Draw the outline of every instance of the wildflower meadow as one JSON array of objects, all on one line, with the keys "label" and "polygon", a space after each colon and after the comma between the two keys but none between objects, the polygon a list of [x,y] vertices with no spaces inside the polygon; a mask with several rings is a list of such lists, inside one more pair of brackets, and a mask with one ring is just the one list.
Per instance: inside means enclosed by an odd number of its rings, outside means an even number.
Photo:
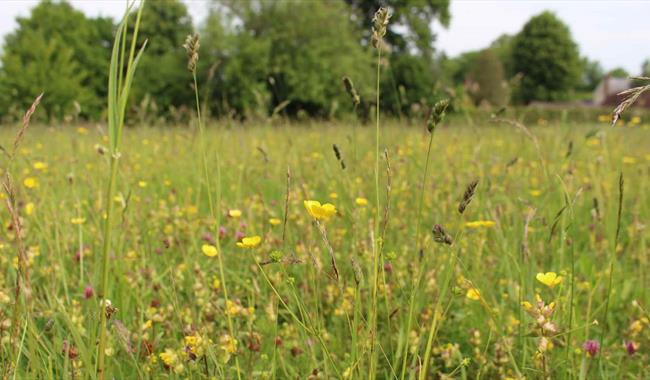
[{"label": "wildflower meadow", "polygon": [[[621,125],[609,115],[589,121],[556,120],[527,124],[498,111],[470,124],[451,114],[449,99],[432,104],[427,118],[406,123],[384,117],[376,106],[370,124],[359,119],[298,121],[279,118],[249,122],[209,119],[202,108],[202,83],[195,74],[202,58],[200,35],[190,34],[184,45],[188,60],[178,67],[196,94],[192,121],[164,128],[130,122],[129,94],[147,47],[136,43],[142,20],[139,11],[120,23],[115,33],[107,83],[107,122],[67,126],[30,122],[48,91],[34,101],[20,122],[1,129],[2,163],[0,257],[0,377],[7,379],[650,379],[650,234],[650,123],[640,117]],[[367,24],[376,63],[375,104],[380,104],[383,44],[392,13],[381,7]],[[351,78],[340,83],[354,106],[360,97]],[[615,117],[625,116],[634,99],[616,109]]]}]

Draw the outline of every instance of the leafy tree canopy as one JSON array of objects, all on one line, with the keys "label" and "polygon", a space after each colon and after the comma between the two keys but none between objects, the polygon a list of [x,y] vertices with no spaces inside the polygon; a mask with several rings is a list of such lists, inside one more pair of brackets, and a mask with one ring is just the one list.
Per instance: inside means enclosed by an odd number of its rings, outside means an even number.
[{"label": "leafy tree canopy", "polygon": [[98,117],[104,107],[103,97],[106,93],[107,72],[112,36],[112,20],[103,18],[89,19],[66,2],[56,2],[45,0],[33,8],[29,17],[17,19],[18,28],[6,37],[0,74],[0,101],[4,109],[20,112],[30,104],[38,93],[46,91],[41,105],[49,117],[61,119],[66,115],[79,112],[90,117]]},{"label": "leafy tree canopy", "polygon": [[515,71],[523,74],[519,95],[520,99],[526,103],[535,100],[545,101],[566,100],[579,81],[580,71],[580,60],[577,46],[572,38],[568,27],[551,12],[543,12],[529,20],[515,39],[512,49],[513,66]]}]

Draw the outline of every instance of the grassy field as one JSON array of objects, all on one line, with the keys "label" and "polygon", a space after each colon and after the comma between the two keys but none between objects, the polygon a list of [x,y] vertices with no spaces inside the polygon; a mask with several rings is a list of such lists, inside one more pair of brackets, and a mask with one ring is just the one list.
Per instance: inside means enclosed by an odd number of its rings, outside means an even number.
[{"label": "grassy field", "polygon": [[[116,215],[109,258],[110,272],[106,374],[108,378],[235,379],[326,379],[374,377],[380,379],[501,379],[582,378],[640,379],[650,377],[650,289],[648,251],[650,132],[647,126],[614,129],[595,122],[591,125],[534,127],[525,131],[509,125],[440,126],[434,134],[427,177],[425,171],[429,134],[424,127],[381,126],[379,194],[375,194],[375,129],[318,123],[280,128],[265,126],[209,126],[206,131],[207,163],[204,173],[198,131],[186,128],[126,128],[114,201]],[[35,127],[28,130],[14,160],[7,164],[15,193],[17,223],[3,204],[0,243],[0,330],[2,351],[0,373],[22,379],[50,378],[65,379],[95,378],[100,303],[98,295],[109,157],[106,136],[96,127]],[[21,248],[26,254],[25,270],[29,275],[23,312],[15,319],[14,289]],[[4,127],[0,133],[3,147],[10,148],[17,128]],[[332,204],[337,210],[311,205],[306,199]],[[616,240],[621,189],[620,237]],[[464,198],[467,209],[461,214],[458,209]],[[336,143],[343,166],[332,150]]]}]

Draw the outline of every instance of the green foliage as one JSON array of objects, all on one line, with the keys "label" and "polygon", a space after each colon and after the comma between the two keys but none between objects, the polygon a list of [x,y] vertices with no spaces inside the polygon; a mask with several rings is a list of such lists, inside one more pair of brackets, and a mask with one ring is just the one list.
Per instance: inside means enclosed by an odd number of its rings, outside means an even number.
[{"label": "green foliage", "polygon": [[446,78],[451,82],[455,84],[460,84],[464,82],[480,52],[478,51],[471,51],[469,52],[463,53],[456,57],[450,58],[443,57],[441,65]]},{"label": "green foliage", "polygon": [[566,100],[578,82],[580,73],[580,62],[577,47],[572,38],[568,27],[551,12],[544,12],[528,20],[521,32],[516,37],[512,49],[513,66],[515,71],[523,74],[519,97],[521,101],[528,103],[535,100],[544,101]]},{"label": "green foliage", "polygon": [[[476,66],[476,62],[483,50],[476,50],[463,53],[456,57],[452,58],[443,57],[441,60],[442,71],[448,81],[457,85],[463,83],[468,77],[473,68]],[[514,37],[510,35],[503,34],[490,44],[489,49],[500,62],[504,78],[511,78],[517,74],[514,70],[512,60],[512,48]]]},{"label": "green foliage", "polygon": [[[220,99],[217,104],[230,106],[236,113],[241,114],[254,104],[271,113],[275,107],[286,105],[285,111],[291,116],[303,112],[315,116],[326,117],[336,113],[339,106],[350,107],[340,79],[345,75],[351,76],[362,89],[371,83],[371,54],[359,44],[361,34],[345,16],[350,10],[343,2],[301,2],[279,1],[274,2],[222,2],[227,11],[238,14],[244,25],[239,28],[222,26],[230,35],[222,56],[220,84],[217,95]],[[221,28],[210,26],[212,31],[218,33]],[[214,49],[209,49],[211,58],[215,56]],[[220,21],[213,15],[210,20]]]},{"label": "green foliage", "polygon": [[382,5],[389,7],[392,15],[385,39],[398,54],[409,54],[412,50],[425,57],[432,57],[435,35],[430,26],[433,20],[437,20],[442,26],[447,27],[451,18],[449,10],[450,0],[389,0],[379,2],[375,0],[344,0],[359,14],[355,19],[360,29],[364,31],[364,35],[367,43],[370,37],[369,23],[378,7]]},{"label": "green foliage", "polygon": [[[324,123],[269,129],[267,123],[246,124],[246,128],[227,128],[227,123],[205,131],[210,150],[219,152],[222,161],[208,160],[208,171],[223,190],[222,210],[241,209],[241,217],[222,218],[223,236],[215,235],[208,225],[213,223],[196,136],[188,129],[133,128],[127,132],[122,149],[115,215],[109,296],[117,311],[109,322],[106,379],[237,379],[235,359],[240,361],[244,379],[339,379],[325,351],[330,351],[340,372],[352,380],[368,379],[368,343],[374,333],[383,350],[379,354],[377,379],[400,378],[404,343],[413,331],[404,378],[417,380],[435,304],[442,302],[438,337],[426,379],[434,379],[460,368],[450,379],[576,378],[583,361],[587,379],[647,379],[650,369],[647,358],[650,332],[645,324],[647,301],[647,230],[637,224],[650,218],[647,168],[646,154],[650,136],[642,127],[609,129],[603,134],[595,116],[586,124],[560,128],[529,128],[534,140],[512,126],[492,123],[469,129],[464,121],[436,128],[427,183],[422,182],[426,153],[425,128],[404,128],[404,123],[382,124],[382,144],[389,151],[392,190],[381,267],[384,271],[388,295],[379,294],[377,331],[366,323],[373,284],[370,274],[374,201],[358,206],[355,197],[371,197],[374,191],[374,129]],[[98,276],[104,216],[95,199],[105,199],[107,162],[93,147],[103,136],[92,128],[85,136],[73,130],[32,127],[24,141],[27,154],[15,161],[16,202],[20,207],[25,245],[29,251],[33,308],[24,340],[15,379],[97,379],[93,357],[97,354]],[[545,354],[551,370],[535,361],[540,338],[535,319],[522,310],[521,300],[535,304],[536,296],[557,305],[549,321],[561,332],[552,338],[557,344]],[[339,266],[341,290],[331,275],[327,247],[302,202],[307,199],[333,203],[340,212],[323,225]],[[9,229],[3,238],[0,308],[4,321],[13,308],[15,242]],[[620,242],[625,254],[614,250],[619,170],[626,176]],[[424,272],[413,307],[413,330],[407,329],[409,294],[420,267]],[[479,178],[476,194],[462,217],[456,211],[467,184]],[[579,351],[586,340],[601,336],[605,320],[609,323],[597,357]],[[562,272],[563,283],[550,289],[535,279],[537,272]],[[263,237],[260,246],[249,251],[238,247],[238,231]],[[291,167],[285,245],[282,225],[270,225],[269,217],[284,219],[287,167]],[[616,260],[608,317],[603,313],[610,258]],[[231,312],[238,352],[229,355],[224,349],[224,338],[231,336],[225,310]],[[436,242],[430,232],[437,222],[454,238],[452,247]],[[642,348],[632,356],[621,345],[633,327],[644,326],[632,340]],[[344,171],[336,167],[331,143],[338,143],[349,167]],[[219,241],[219,257],[205,257],[201,246]],[[417,215],[422,217],[422,260],[415,242]],[[441,290],[449,267],[454,276],[447,297]],[[39,186],[25,189],[21,184],[26,175],[38,179]],[[1,141],[13,141],[15,129],[0,129]],[[190,354],[191,337],[199,335],[204,343]],[[0,344],[6,353],[11,345],[4,328]],[[160,354],[174,354],[174,366],[166,366]],[[229,307],[219,272],[225,267]],[[0,356],[0,372],[6,373],[10,357]],[[481,293],[480,301],[466,296],[473,287]],[[37,160],[47,164],[47,171],[34,170]],[[525,361],[518,376],[512,368]],[[459,257],[458,265],[449,265],[452,257]],[[321,345],[317,333],[328,334]],[[482,360],[473,360],[476,349]]]},{"label": "green foliage", "polygon": [[514,64],[512,58],[512,50],[515,38],[513,35],[503,34],[490,44],[489,49],[497,56],[501,63],[503,67],[504,73],[506,78],[510,78],[516,75],[517,73],[514,69]]},{"label": "green foliage", "polygon": [[436,36],[431,27],[431,23],[436,19],[444,28],[450,24],[449,0],[391,0],[379,2],[372,0],[345,0],[358,15],[353,20],[363,32],[364,44],[368,44],[370,36],[369,20],[372,18],[379,5],[388,6],[392,15],[384,39],[390,47],[391,53],[387,59],[389,64],[381,86],[382,91],[381,106],[382,112],[388,112],[394,115],[412,115],[423,106],[433,104],[437,96],[434,89],[440,79],[442,71],[436,69],[436,62],[434,58],[434,45]]},{"label": "green foliage", "polygon": [[[370,20],[377,7],[375,1],[349,0],[303,2],[287,1],[249,1],[219,0],[211,3],[208,19],[201,28],[201,57],[197,74],[206,84],[201,95],[207,111],[216,116],[258,117],[280,112],[290,116],[304,114],[321,117],[329,117],[353,110],[342,88],[341,79],[345,75],[353,79],[362,98],[361,113],[367,113],[373,105],[373,59],[368,47]],[[106,102],[107,65],[115,26],[112,19],[104,18],[89,19],[68,3],[43,0],[28,18],[19,19],[19,29],[6,38],[0,72],[0,117],[18,118],[39,92],[46,91],[42,106],[49,117],[60,119],[73,115],[95,120],[103,118]],[[411,0],[387,2],[394,15],[386,37],[391,51],[385,58],[386,73],[381,85],[386,95],[382,100],[383,112],[408,114],[419,105],[434,102],[433,92],[438,76],[434,54],[435,35],[429,27],[434,18],[446,27],[450,18],[448,1]],[[137,47],[147,41],[147,53],[143,57],[132,91],[134,104],[140,104],[140,120],[150,110],[159,111],[164,117],[180,119],[188,117],[193,99],[191,85],[184,70],[185,56],[181,44],[193,28],[186,6],[181,0],[152,1],[144,12]]]},{"label": "green foliage", "polygon": [[607,75],[617,78],[626,78],[630,77],[630,73],[622,67],[616,67],[608,72]]},{"label": "green foliage", "polygon": [[192,89],[185,69],[186,59],[182,45],[186,37],[193,30],[192,21],[185,5],[179,0],[171,0],[167,1],[151,1],[142,12],[142,26],[138,39],[138,47],[147,41],[147,52],[143,57],[133,87],[134,101],[139,103],[145,96],[149,95],[163,113],[167,114],[171,107],[178,108],[182,107],[191,108],[193,97]]},{"label": "green foliage", "polygon": [[506,105],[508,98],[508,89],[505,78],[503,65],[495,53],[490,49],[485,49],[479,55],[474,63],[468,78],[471,84],[471,95],[476,105],[486,103],[490,105],[500,107]]},{"label": "green foliage", "polygon": [[581,58],[582,74],[582,79],[578,89],[584,91],[593,91],[602,80],[604,76],[604,71],[602,67],[598,61],[591,61],[586,57]]},{"label": "green foliage", "polygon": [[[18,29],[6,37],[0,74],[0,104],[3,110],[14,110],[18,112],[29,106],[38,93],[45,91],[41,105],[49,118],[61,119],[65,116],[80,111],[82,115],[95,118],[99,117],[104,106],[104,100],[112,34],[112,22],[106,18],[89,19],[65,2],[43,1],[33,9],[30,16],[26,18],[18,18]],[[81,108],[76,110],[75,101]]]},{"label": "green foliage", "polygon": [[425,107],[433,104],[436,97],[434,89],[436,82],[433,68],[427,61],[416,56],[410,55],[396,55],[390,56],[389,61],[390,65],[382,81],[382,95],[380,107],[384,111],[388,111],[393,114],[415,116],[414,112]]}]

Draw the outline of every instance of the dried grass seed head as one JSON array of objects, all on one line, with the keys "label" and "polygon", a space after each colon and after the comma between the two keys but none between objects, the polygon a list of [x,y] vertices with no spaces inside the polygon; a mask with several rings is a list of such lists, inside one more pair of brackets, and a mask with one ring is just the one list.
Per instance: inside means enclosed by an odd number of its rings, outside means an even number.
[{"label": "dried grass seed head", "polygon": [[373,47],[378,48],[380,47],[380,43],[383,39],[386,34],[387,26],[389,22],[391,15],[387,7],[380,7],[376,12],[373,18],[372,37],[372,43]]},{"label": "dried grass seed head", "polygon": [[183,46],[186,51],[188,59],[188,63],[187,67],[190,72],[194,73],[196,70],[196,66],[198,61],[199,55],[198,53],[200,46],[198,33],[193,33],[188,35]]}]

